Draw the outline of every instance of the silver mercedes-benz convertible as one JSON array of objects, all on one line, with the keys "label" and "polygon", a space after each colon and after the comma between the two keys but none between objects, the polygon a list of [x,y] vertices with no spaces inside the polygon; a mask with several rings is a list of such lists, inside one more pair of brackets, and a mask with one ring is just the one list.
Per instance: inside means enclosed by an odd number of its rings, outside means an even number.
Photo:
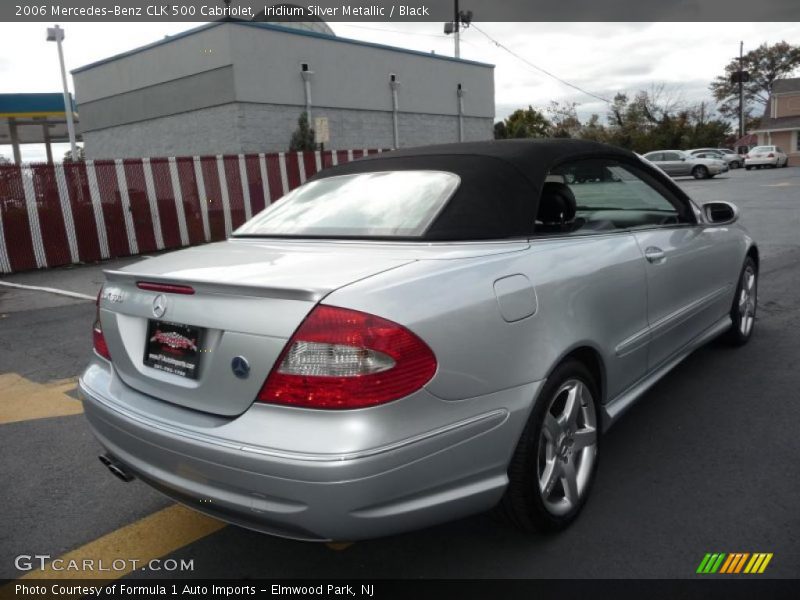
[{"label": "silver mercedes-benz convertible", "polygon": [[138,478],[181,503],[238,525],[285,537],[309,540],[355,540],[419,528],[494,508],[524,530],[557,531],[575,519],[590,493],[605,430],[634,402],[694,349],[721,335],[734,344],[745,344],[754,328],[759,257],[757,246],[737,223],[737,208],[723,201],[698,206],[660,170],[630,152],[601,144],[570,140],[528,140],[443,145],[391,152],[325,170],[244,224],[227,241],[174,252],[109,272],[99,295],[92,360],[79,380],[89,424],[105,450],[100,460],[123,481]]}]

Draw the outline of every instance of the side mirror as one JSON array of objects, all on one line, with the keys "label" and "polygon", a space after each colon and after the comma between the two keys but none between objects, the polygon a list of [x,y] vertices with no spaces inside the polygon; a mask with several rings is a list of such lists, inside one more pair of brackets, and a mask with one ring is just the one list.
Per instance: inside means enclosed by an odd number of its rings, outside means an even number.
[{"label": "side mirror", "polygon": [[721,201],[704,204],[702,208],[704,216],[707,222],[719,225],[724,225],[731,224],[737,221],[739,217],[739,210],[733,203]]}]

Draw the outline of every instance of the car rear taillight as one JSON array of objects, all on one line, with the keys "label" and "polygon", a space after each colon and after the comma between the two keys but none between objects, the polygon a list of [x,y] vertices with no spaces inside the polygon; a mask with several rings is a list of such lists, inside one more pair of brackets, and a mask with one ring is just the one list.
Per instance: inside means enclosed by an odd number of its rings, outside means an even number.
[{"label": "car rear taillight", "polygon": [[775,156],[775,154],[774,153],[770,153],[766,156],[769,158],[774,158]]},{"label": "car rear taillight", "polygon": [[102,286],[98,293],[96,301],[96,315],[93,327],[93,345],[95,352],[107,360],[111,361],[111,357],[102,329],[100,318],[99,304],[102,292]]},{"label": "car rear taillight", "polygon": [[398,324],[374,315],[338,307],[319,305],[309,315],[291,338],[256,398],[262,402],[310,408],[329,409],[355,409],[386,403],[406,396],[422,388],[433,376],[437,368],[437,361],[431,349],[415,334]]}]

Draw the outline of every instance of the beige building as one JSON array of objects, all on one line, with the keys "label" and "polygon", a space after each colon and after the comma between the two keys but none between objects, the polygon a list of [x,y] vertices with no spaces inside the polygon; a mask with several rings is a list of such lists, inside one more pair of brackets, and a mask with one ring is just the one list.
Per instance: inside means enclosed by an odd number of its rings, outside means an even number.
[{"label": "beige building", "polygon": [[759,127],[751,132],[758,135],[758,145],[774,145],[779,147],[789,156],[789,166],[800,166],[800,78],[794,78],[774,81],[773,90],[766,108],[765,114]]}]

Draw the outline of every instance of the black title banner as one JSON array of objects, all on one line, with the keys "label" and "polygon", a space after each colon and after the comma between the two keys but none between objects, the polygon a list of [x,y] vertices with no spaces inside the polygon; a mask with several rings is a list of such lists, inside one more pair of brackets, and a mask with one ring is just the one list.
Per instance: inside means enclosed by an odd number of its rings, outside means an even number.
[{"label": "black title banner", "polygon": [[[0,22],[39,21],[43,22],[98,21],[206,22],[224,19],[283,21],[304,21],[315,20],[357,22],[445,22],[454,20],[456,2],[452,0],[324,0],[285,2],[272,0],[123,0],[1,0],[0,5]],[[655,21],[689,22],[694,21],[717,22],[800,22],[800,0],[479,0],[458,0],[459,13],[470,14],[475,22],[632,22]]]}]

